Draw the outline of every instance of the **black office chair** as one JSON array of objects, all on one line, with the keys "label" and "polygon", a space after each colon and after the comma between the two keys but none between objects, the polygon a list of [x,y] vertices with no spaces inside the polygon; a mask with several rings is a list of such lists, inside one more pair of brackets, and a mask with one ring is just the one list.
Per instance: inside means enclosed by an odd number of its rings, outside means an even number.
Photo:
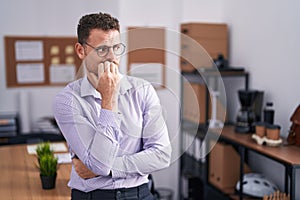
[{"label": "black office chair", "polygon": [[155,188],[153,176],[150,174],[149,173],[148,180],[149,178],[148,186],[150,191],[154,197],[154,200],[158,200],[159,198],[159,193],[157,192]]}]

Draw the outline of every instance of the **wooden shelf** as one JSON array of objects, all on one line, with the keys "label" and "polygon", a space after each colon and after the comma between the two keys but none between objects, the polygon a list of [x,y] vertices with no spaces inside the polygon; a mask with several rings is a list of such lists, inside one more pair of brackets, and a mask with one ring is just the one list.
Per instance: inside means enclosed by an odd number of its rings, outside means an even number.
[{"label": "wooden shelf", "polygon": [[292,145],[283,145],[276,147],[267,146],[263,145],[259,145],[251,138],[252,134],[236,133],[233,126],[226,126],[222,131],[221,136],[223,139],[228,140],[239,145],[242,145],[249,149],[257,152],[268,157],[283,163],[300,167],[300,149],[298,146]]}]

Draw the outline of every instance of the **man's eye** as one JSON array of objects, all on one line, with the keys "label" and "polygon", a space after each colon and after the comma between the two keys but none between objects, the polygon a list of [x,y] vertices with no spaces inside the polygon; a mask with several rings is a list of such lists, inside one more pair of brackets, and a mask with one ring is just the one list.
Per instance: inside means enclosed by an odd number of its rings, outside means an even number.
[{"label": "man's eye", "polygon": [[108,49],[108,47],[100,47],[96,50],[99,52],[106,52]]},{"label": "man's eye", "polygon": [[121,48],[121,46],[122,45],[118,44],[114,46],[113,45],[114,50],[117,50]]}]

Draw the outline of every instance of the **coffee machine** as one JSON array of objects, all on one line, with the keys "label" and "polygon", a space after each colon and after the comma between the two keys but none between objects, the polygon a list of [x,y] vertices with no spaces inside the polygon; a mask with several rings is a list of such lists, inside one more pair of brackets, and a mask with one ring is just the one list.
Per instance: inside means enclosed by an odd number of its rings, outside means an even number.
[{"label": "coffee machine", "polygon": [[262,91],[254,90],[238,90],[238,95],[241,106],[240,110],[239,110],[237,115],[235,128],[235,132],[242,133],[251,133],[255,132],[255,122],[260,121],[261,119],[262,106],[263,98],[263,93]]}]

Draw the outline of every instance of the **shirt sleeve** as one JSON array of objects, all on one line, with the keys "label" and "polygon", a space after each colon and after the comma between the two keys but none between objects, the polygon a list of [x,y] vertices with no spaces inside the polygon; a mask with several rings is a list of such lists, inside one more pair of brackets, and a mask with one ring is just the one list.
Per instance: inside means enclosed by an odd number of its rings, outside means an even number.
[{"label": "shirt sleeve", "polygon": [[139,174],[140,175],[144,175],[149,174],[153,172],[167,167],[170,165],[171,155],[171,145],[169,139],[167,127],[162,113],[162,108],[155,90],[151,85],[145,91],[145,97],[144,99],[145,105],[143,117],[143,138],[142,136],[143,146],[140,152],[130,155],[124,155],[116,158],[113,165],[112,170],[112,177],[115,178],[125,178],[125,177]]},{"label": "shirt sleeve", "polygon": [[106,176],[109,175],[111,168],[115,160],[119,147],[119,146],[115,138],[119,129],[118,126],[118,114],[108,110],[101,109],[99,117],[92,116],[92,110],[86,102],[81,98],[76,96],[76,94],[68,93],[57,95],[54,100],[53,107],[54,116],[70,148],[79,158],[93,173]]}]

